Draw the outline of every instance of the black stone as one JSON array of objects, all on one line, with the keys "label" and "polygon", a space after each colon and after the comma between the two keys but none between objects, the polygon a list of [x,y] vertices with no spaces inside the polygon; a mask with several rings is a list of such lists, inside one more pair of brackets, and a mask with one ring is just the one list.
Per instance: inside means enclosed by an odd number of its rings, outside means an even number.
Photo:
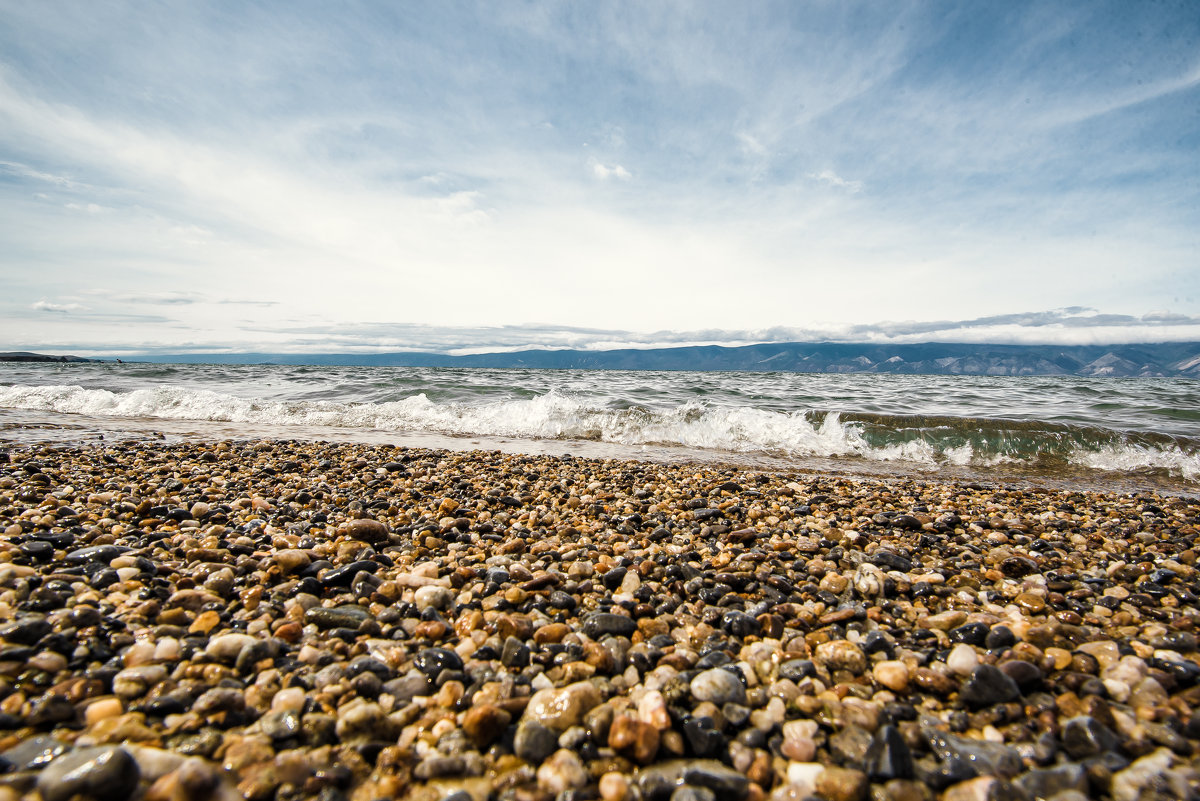
[{"label": "black stone", "polygon": [[534,765],[539,764],[558,749],[558,736],[554,731],[540,723],[530,720],[523,721],[518,725],[513,742],[513,751],[516,756]]},{"label": "black stone", "polygon": [[757,635],[760,631],[761,627],[757,619],[743,612],[735,610],[731,610],[724,613],[721,620],[721,627],[732,636],[743,638]]},{"label": "black stone", "polygon": [[989,632],[989,627],[983,623],[969,623],[950,630],[948,634],[950,642],[955,643],[964,643],[976,646],[984,646]]},{"label": "black stone", "polygon": [[442,648],[427,648],[418,653],[414,660],[414,666],[422,673],[431,679],[437,679],[443,670],[458,671],[463,670],[463,663],[458,654],[453,651]]},{"label": "black stone", "polygon": [[1064,722],[1060,731],[1060,737],[1064,749],[1072,759],[1079,760],[1104,754],[1116,748],[1119,743],[1119,737],[1106,726],[1090,716],[1077,716]]},{"label": "black stone", "polygon": [[778,669],[777,675],[781,679],[788,679],[792,681],[797,682],[816,675],[816,669],[815,664],[810,660],[800,659],[798,660],[790,660],[781,664]]},{"label": "black stone", "polygon": [[373,574],[379,567],[378,563],[368,560],[359,560],[340,567],[329,569],[320,576],[321,583],[327,588],[337,588],[348,587],[360,571],[366,571]]},{"label": "black stone", "polygon": [[901,733],[895,726],[885,725],[878,730],[871,748],[867,756],[867,771],[872,781],[885,782],[894,779],[911,779],[914,775],[914,767],[911,752]]},{"label": "black stone", "polygon": [[36,540],[31,540],[21,544],[18,548],[21,553],[29,558],[39,562],[46,561],[53,558],[54,552],[54,546],[48,542]]},{"label": "black stone", "polygon": [[136,761],[128,751],[116,746],[100,746],[75,750],[54,760],[42,772],[37,781],[37,787],[44,801],[66,801],[75,796],[85,796],[98,801],[123,801],[131,796],[140,781],[140,771]]},{"label": "black stone", "polygon": [[33,645],[50,633],[52,627],[45,617],[40,615],[27,615],[11,622],[0,625],[0,637],[11,643],[23,645]]},{"label": "black stone", "polygon": [[530,648],[518,638],[510,636],[505,640],[500,658],[503,665],[510,668],[522,668],[530,665]]},{"label": "black stone", "polygon": [[65,561],[70,564],[101,563],[106,564],[131,549],[125,546],[107,545],[98,545],[75,550],[66,554]]},{"label": "black stone", "polygon": [[620,587],[627,572],[627,568],[618,566],[611,569],[602,576],[601,581],[606,588],[611,591],[615,591]]},{"label": "black stone", "polygon": [[1017,683],[1000,669],[991,664],[981,664],[976,667],[963,686],[959,694],[960,699],[970,706],[978,708],[1020,699],[1021,694]]},{"label": "black stone", "polygon": [[886,570],[907,573],[911,571],[914,566],[911,560],[893,552],[885,550],[881,550],[874,553],[870,558],[871,563]]},{"label": "black stone", "polygon": [[872,630],[866,634],[860,645],[863,651],[868,655],[880,652],[884,653],[890,656],[894,653],[894,645],[885,634],[877,630]]},{"label": "black stone", "polygon": [[631,636],[637,629],[637,622],[629,617],[613,613],[595,612],[585,617],[583,623],[583,633],[591,639],[597,640],[609,635],[620,636]]},{"label": "black stone", "polygon": [[726,737],[716,729],[713,720],[707,717],[692,718],[683,724],[684,735],[694,755],[703,758],[721,758],[728,744]]},{"label": "black stone", "polygon": [[365,621],[371,618],[369,611],[365,608],[354,604],[331,608],[316,606],[309,608],[305,615],[306,622],[313,623],[322,629],[344,628],[355,630]]},{"label": "black stone", "polygon": [[1010,647],[1016,644],[1017,639],[1014,633],[1006,626],[998,625],[991,628],[984,640],[984,646],[991,650],[1001,649]]},{"label": "black stone", "polygon": [[1022,660],[1011,660],[1000,665],[1001,670],[1014,681],[1022,692],[1037,688],[1043,681],[1043,672],[1035,664]]}]

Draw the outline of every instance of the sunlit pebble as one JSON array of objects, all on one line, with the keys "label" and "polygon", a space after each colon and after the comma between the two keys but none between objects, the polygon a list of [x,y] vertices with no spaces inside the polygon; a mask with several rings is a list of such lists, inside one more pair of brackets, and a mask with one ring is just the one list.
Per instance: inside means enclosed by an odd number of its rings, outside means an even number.
[{"label": "sunlit pebble", "polygon": [[599,783],[599,792],[603,801],[624,801],[629,793],[629,781],[623,774],[616,772],[608,772],[601,777]]},{"label": "sunlit pebble", "polygon": [[947,666],[951,671],[960,675],[968,675],[979,665],[979,659],[974,647],[964,643],[960,643],[953,648],[947,656],[946,661]]},{"label": "sunlit pebble", "polygon": [[[1171,560],[1178,552],[1149,538],[1143,541],[1111,531],[1114,551],[1098,563],[1098,540],[1048,529],[1046,535],[1057,550],[1031,552],[1023,527],[1046,519],[1042,508],[1059,502],[1057,494],[1031,495],[998,489],[967,490],[894,481],[886,485],[835,479],[784,481],[774,475],[759,486],[740,476],[736,482],[761,490],[757,496],[716,493],[713,489],[729,477],[719,470],[693,466],[637,465],[615,462],[562,462],[536,457],[495,456],[494,463],[483,468],[477,455],[407,451],[400,475],[379,465],[396,457],[370,447],[283,445],[268,443],[217,443],[212,449],[224,462],[189,473],[197,450],[188,446],[138,452],[145,462],[128,480],[151,486],[160,455],[185,457],[171,465],[184,479],[176,497],[155,496],[154,503],[191,509],[193,520],[164,524],[168,537],[151,546],[172,553],[175,563],[160,562],[156,573],[143,574],[141,561],[151,550],[117,557],[112,564],[122,582],[101,592],[85,589],[74,599],[102,606],[119,619],[131,614],[129,632],[118,635],[124,667],[111,684],[133,708],[182,679],[198,695],[245,665],[236,665],[244,647],[274,632],[287,647],[287,663],[297,659],[311,678],[331,664],[336,671],[350,659],[370,652],[402,676],[416,650],[428,646],[429,639],[386,641],[365,633],[355,643],[327,637],[326,631],[304,621],[304,610],[313,603],[357,603],[377,614],[403,598],[427,614],[435,610],[446,619],[446,630],[420,629],[420,634],[461,655],[465,662],[485,644],[498,652],[504,641],[494,635],[494,614],[518,612],[502,605],[487,606],[502,599],[537,616],[558,614],[545,608],[546,591],[517,586],[548,570],[578,585],[591,580],[598,589],[601,575],[623,557],[631,567],[611,595],[601,590],[614,603],[639,604],[643,585],[650,583],[652,606],[672,594],[658,567],[675,563],[677,554],[695,552],[706,573],[721,570],[784,577],[797,592],[803,584],[816,583],[839,598],[837,604],[801,607],[781,616],[812,614],[802,625],[783,628],[782,640],[760,640],[752,636],[730,638],[729,655],[747,665],[746,709],[729,708],[728,722],[715,704],[705,711],[730,738],[729,754],[735,765],[748,773],[757,762],[756,750],[733,739],[749,725],[783,733],[782,753],[790,762],[777,781],[796,780],[795,788],[811,792],[823,766],[813,763],[827,738],[849,724],[875,732],[885,703],[910,703],[933,715],[944,714],[960,686],[980,663],[980,650],[970,645],[948,646],[948,632],[970,619],[1000,620],[1021,640],[1011,648],[1011,656],[1037,664],[1046,672],[1045,691],[1062,690],[1051,668],[1068,671],[1079,654],[1094,654],[1112,705],[1129,701],[1145,707],[1137,717],[1114,707],[1109,710],[1122,735],[1166,714],[1186,716],[1190,709],[1166,711],[1168,704],[1184,703],[1176,688],[1169,693],[1150,674],[1154,660],[1187,658],[1177,651],[1156,651],[1152,643],[1171,629],[1131,606],[1097,612],[1082,624],[1094,626],[1100,617],[1142,633],[1123,637],[1136,656],[1124,656],[1113,641],[1071,644],[1071,650],[1042,640],[1057,603],[1041,572],[1009,578],[997,568],[1003,558],[1020,557],[1014,564],[1023,569],[1041,559],[1075,559],[1070,568],[1084,575],[1106,575],[1114,584],[1103,591],[1115,599],[1128,600],[1137,572],[1123,573],[1117,557],[1131,565],[1147,562],[1169,565],[1182,572],[1178,587],[1195,577]],[[328,711],[346,736],[375,735],[399,744],[420,759],[441,757],[438,742],[452,743],[463,736],[454,716],[470,701],[461,682],[450,682],[409,704],[384,692],[373,702],[357,695],[358,691],[380,693],[370,674],[353,681],[335,676],[314,690],[285,685],[291,680],[285,669],[267,668],[246,689],[216,688],[259,712],[269,707],[273,713]],[[666,623],[675,644],[657,667],[646,674],[630,663],[621,675],[593,678],[604,690],[596,699],[600,706],[611,705],[663,730],[658,760],[685,754],[688,744],[673,726],[662,695],[677,691],[675,677],[695,664],[712,634],[725,637],[719,615],[700,621],[694,598],[684,599],[679,611],[656,619],[684,618],[686,624]],[[412,542],[429,549],[413,556],[392,547],[389,552],[397,565],[377,569],[382,582],[374,598],[273,598],[269,581],[292,581],[314,559],[327,559],[339,566],[388,548],[386,527],[358,525],[370,543],[344,536],[346,519],[377,515],[394,529],[430,515],[463,541],[447,544],[433,528]],[[190,632],[184,642],[202,651],[192,663],[178,664],[185,644],[171,636],[151,637],[156,612],[171,616],[184,631],[195,618],[147,596],[151,578],[173,582],[180,576],[232,603],[231,612],[212,613],[207,630]],[[594,765],[579,765],[578,754],[568,753],[540,766],[543,791],[559,791],[586,785],[606,801],[623,801],[638,794],[625,774],[607,772],[594,784],[587,777]],[[493,558],[510,541],[466,543],[472,530],[460,528],[463,514],[468,521],[489,519],[499,532],[511,524],[538,530],[499,560],[511,573],[511,582],[489,599],[480,595],[485,558]],[[120,542],[122,537],[141,538],[137,517],[118,522],[120,491],[88,492],[89,483],[71,478],[82,489],[78,496],[59,490],[54,503],[79,505],[86,496],[92,520],[109,521],[92,529]],[[757,536],[733,544],[717,531],[711,535],[693,524],[689,503],[696,498],[714,507],[738,503],[747,508],[744,519],[761,527]],[[909,632],[916,628],[933,629],[939,648],[950,647],[944,663],[920,662],[937,676],[940,696],[916,689],[905,659],[911,661]],[[1162,532],[1154,517],[1139,518],[1135,506],[1125,510],[1111,495],[1070,495],[1079,525],[1102,526],[1124,516]],[[934,545],[916,547],[917,528],[858,532],[845,528],[871,519],[882,507],[906,514],[919,503],[931,510],[913,525],[924,524]],[[608,526],[635,512],[645,517],[662,511],[676,522],[670,536],[660,542],[649,542],[628,534],[614,535]],[[91,726],[133,726],[139,716],[124,716],[121,698],[103,697],[86,701],[84,724]],[[257,740],[254,728],[245,746],[232,747],[246,732],[237,724],[220,736],[234,756],[282,766],[274,747]],[[0,564],[0,602],[3,620],[14,619],[23,600],[11,587],[15,577],[35,575],[43,568]],[[1029,744],[1024,728],[987,723],[983,720],[969,719],[973,736],[998,743]],[[964,533],[978,544],[988,539],[987,547],[975,556],[980,568],[946,573],[941,560],[960,556]],[[321,510],[329,516],[329,528],[317,529],[316,542],[302,543],[303,533],[287,516],[299,510],[309,515]],[[807,657],[815,660],[822,676],[780,680],[775,673],[783,660]],[[795,508],[819,493],[830,498],[829,509],[818,509],[820,502],[795,530],[782,530],[793,521],[784,507]],[[940,534],[925,521],[937,520],[950,508],[964,516],[951,540],[939,545]],[[889,630],[896,643],[896,660],[868,648],[866,635],[875,628]],[[907,577],[874,556],[879,548],[901,549],[915,564]],[[869,672],[878,692],[868,701],[856,692],[842,697],[847,673],[856,678]],[[529,689],[536,691],[562,685],[563,665],[537,674]],[[907,583],[950,584],[950,595],[928,595],[915,603]],[[195,732],[196,715],[187,713],[144,724]],[[519,496],[516,508],[474,502],[501,483],[501,494]],[[481,602],[490,617],[460,626],[455,610]],[[487,693],[490,701],[502,704],[511,688],[498,681],[479,689],[475,704]],[[28,525],[55,525],[57,521],[49,505],[20,517]],[[56,652],[35,653],[29,664],[50,672],[64,661]],[[323,482],[328,494],[322,499],[291,503],[283,496],[302,490],[312,493]],[[222,541],[248,556],[229,559],[224,567],[211,564]],[[20,713],[34,699],[17,692],[4,701],[3,712]],[[819,726],[809,718],[789,720],[798,706],[805,716],[827,714],[831,722],[818,739]],[[830,615],[837,632],[829,644],[820,640],[820,615]],[[582,607],[574,614],[581,619],[597,596],[570,590]],[[1187,512],[1174,511],[1167,501],[1155,501],[1171,514],[1169,525],[1182,528]],[[218,507],[229,513],[228,525],[217,529],[210,518]],[[799,561],[808,563],[810,570],[793,572],[796,544],[805,541]],[[885,577],[898,587],[885,604],[874,600],[883,594]],[[303,471],[284,466],[280,448],[288,450],[287,460],[309,464]],[[816,544],[828,538],[844,551],[844,556],[828,558],[829,544]],[[593,527],[592,505],[604,508],[605,524]],[[629,494],[643,484],[649,487],[644,505]],[[465,580],[450,587],[448,577],[465,565]],[[372,493],[386,498],[393,511],[369,503]],[[132,743],[146,736],[139,729],[121,733]],[[188,504],[189,493],[204,491],[208,500]],[[576,526],[579,533],[568,538],[558,533],[564,525]],[[773,787],[754,785],[754,801]],[[455,746],[477,759],[481,757],[464,742]],[[262,474],[230,470],[236,462]],[[351,785],[366,789],[365,778],[356,774]],[[8,524],[12,537],[22,536],[21,525]],[[317,473],[311,465],[327,457],[330,462]],[[256,594],[247,592],[247,582],[261,582]],[[411,637],[416,619],[409,619],[403,627]],[[1082,623],[1059,614],[1059,622],[1076,625]],[[562,641],[588,645],[575,634]],[[421,498],[408,495],[408,487],[420,488]],[[1055,565],[1060,575],[1072,575],[1065,566]],[[867,617],[852,607],[856,604],[866,606]],[[578,630],[578,619],[571,619],[567,627]],[[755,599],[746,597],[742,604],[747,610]],[[541,619],[533,628],[544,627],[548,621]],[[115,475],[110,469],[103,481]],[[704,704],[692,708],[698,714]]]}]

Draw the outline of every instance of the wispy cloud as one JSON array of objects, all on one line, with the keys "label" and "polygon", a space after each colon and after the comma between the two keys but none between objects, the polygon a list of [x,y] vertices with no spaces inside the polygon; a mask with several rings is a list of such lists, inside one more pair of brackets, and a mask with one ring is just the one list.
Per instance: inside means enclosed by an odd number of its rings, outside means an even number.
[{"label": "wispy cloud", "polygon": [[47,312],[59,314],[64,314],[82,310],[84,307],[76,303],[54,303],[43,300],[40,300],[30,305],[33,310],[41,312]]},{"label": "wispy cloud", "polygon": [[601,180],[607,180],[611,178],[622,180],[629,180],[632,176],[630,172],[620,164],[616,164],[610,167],[596,162],[593,166],[593,174]]},{"label": "wispy cloud", "polygon": [[840,176],[832,170],[827,169],[817,173],[810,173],[809,177],[826,184],[840,189],[844,189],[851,193],[857,193],[863,188],[863,182],[856,180],[848,180]]},{"label": "wispy cloud", "polygon": [[[259,347],[523,347],[522,335],[550,347],[696,340],[713,325],[714,341],[742,341],[757,331],[790,331],[813,337],[1178,336],[1200,315],[1200,165],[1195,158],[1200,92],[1200,21],[1185,4],[1160,4],[1132,13],[1118,0],[1082,4],[762,3],[736,12],[719,3],[477,5],[249,4],[236,9],[167,0],[159,4],[66,2],[48,14],[40,4],[0,3],[0,335],[2,341]],[[1025,319],[1032,298],[1042,308],[1087,306],[1100,311]],[[509,327],[526,319],[547,320],[545,331]],[[52,314],[38,304],[87,306]],[[299,317],[324,330],[291,331]]]},{"label": "wispy cloud", "polygon": [[[611,350],[717,345],[730,346],[786,342],[824,342],[899,344],[935,341],[963,343],[1022,344],[1106,344],[1173,341],[1200,341],[1200,316],[1146,314],[1142,317],[1099,314],[1090,309],[1075,307],[1064,309],[989,316],[963,320],[919,321],[885,321],[874,324],[839,324],[749,329],[706,328],[687,330],[634,331],[542,324],[491,326],[447,326],[400,324],[381,322],[333,323],[312,322],[272,327],[242,325],[233,336],[201,343],[187,338],[182,330],[177,343],[121,347],[119,352],[148,354],[256,351],[299,353],[371,353],[409,351],[457,355],[542,349]],[[113,349],[98,351],[88,348],[83,353],[118,352]]]}]

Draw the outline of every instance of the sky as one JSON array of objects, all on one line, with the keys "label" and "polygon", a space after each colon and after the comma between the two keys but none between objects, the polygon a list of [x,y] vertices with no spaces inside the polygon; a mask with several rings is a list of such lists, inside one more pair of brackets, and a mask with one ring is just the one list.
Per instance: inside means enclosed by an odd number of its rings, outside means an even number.
[{"label": "sky", "polygon": [[1193,1],[905,2],[369,2],[186,0],[36,3],[0,0],[0,349],[95,355],[202,352],[490,351],[534,347],[586,348],[783,341],[1096,343],[1200,340],[1200,15]]}]

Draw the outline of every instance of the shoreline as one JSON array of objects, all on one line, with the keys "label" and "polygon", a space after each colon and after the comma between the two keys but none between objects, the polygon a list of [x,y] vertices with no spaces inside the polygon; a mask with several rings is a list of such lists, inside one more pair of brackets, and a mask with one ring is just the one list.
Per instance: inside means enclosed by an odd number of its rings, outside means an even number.
[{"label": "shoreline", "polygon": [[1015,462],[988,467],[946,464],[936,466],[902,460],[888,461],[842,456],[791,456],[726,451],[674,445],[625,445],[597,440],[524,438],[513,436],[438,433],[422,431],[335,427],[313,427],[157,418],[100,417],[77,414],[49,414],[5,407],[0,410],[0,449],[18,450],[32,447],[114,443],[136,441],[200,444],[225,440],[303,441],[307,443],[338,442],[366,446],[440,449],[457,452],[490,451],[555,458],[565,456],[672,464],[689,464],[754,471],[836,476],[865,481],[922,480],[950,483],[981,483],[1057,491],[1152,492],[1200,499],[1200,484],[1181,476],[1142,472],[1127,473],[1077,467],[1052,475]]},{"label": "shoreline", "polygon": [[[0,776],[0,791],[66,798],[80,775],[120,785],[149,799],[221,797],[369,799],[377,796],[519,801],[602,798],[606,801],[794,801],[816,792],[828,800],[1018,797],[1054,792],[1134,799],[1142,789],[1175,798],[1200,776],[1200,671],[1197,551],[1200,503],[1185,496],[974,484],[918,475],[874,478],[736,466],[281,439],[19,445],[0,458],[0,754],[13,768]],[[61,752],[46,768],[28,754],[30,741]]]}]

